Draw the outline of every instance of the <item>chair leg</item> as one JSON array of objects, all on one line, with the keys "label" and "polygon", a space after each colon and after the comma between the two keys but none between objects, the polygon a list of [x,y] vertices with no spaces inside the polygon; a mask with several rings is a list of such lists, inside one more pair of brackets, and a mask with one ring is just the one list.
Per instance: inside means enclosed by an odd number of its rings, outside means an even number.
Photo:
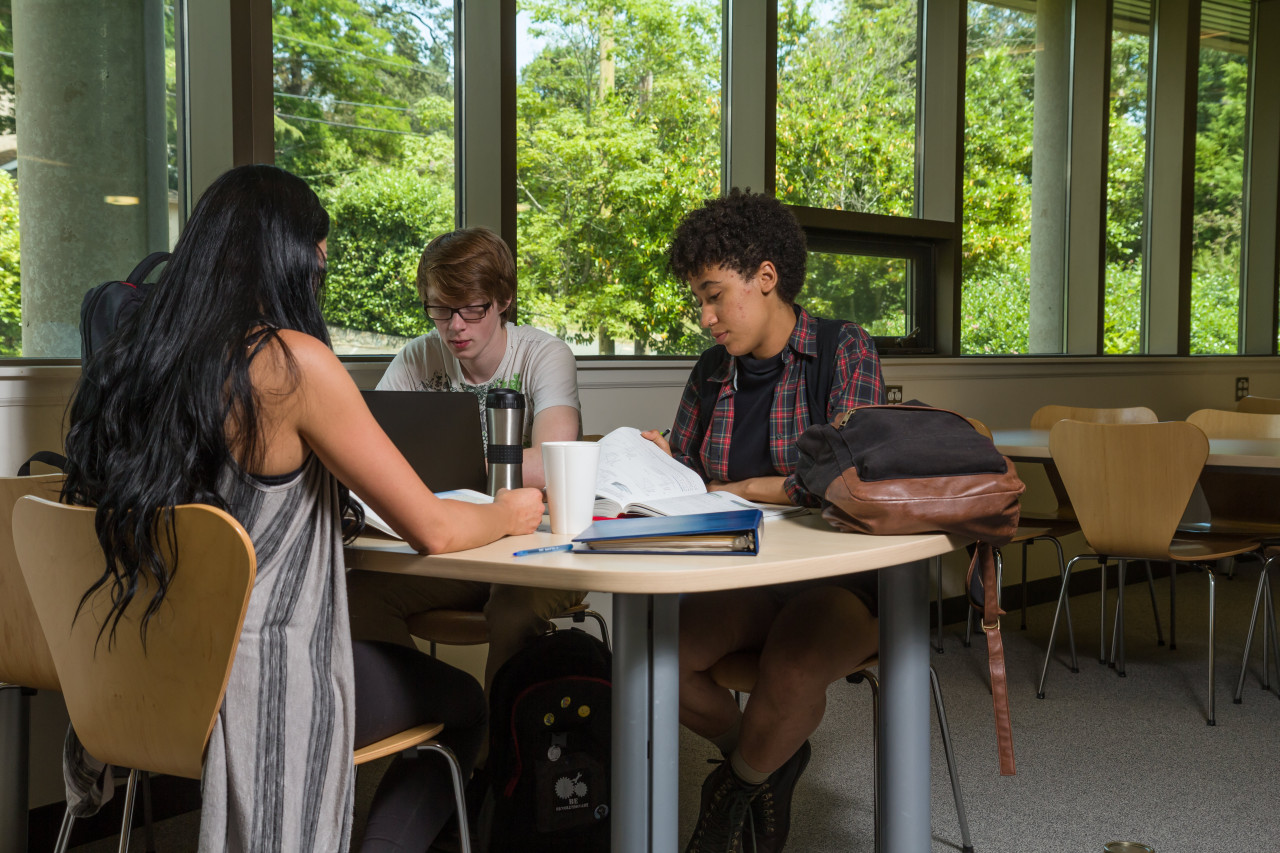
[{"label": "chair leg", "polygon": [[1124,631],[1124,592],[1126,579],[1127,561],[1122,559],[1118,563],[1118,581],[1116,609],[1114,619],[1112,643],[1110,655],[1110,665],[1117,669],[1118,677],[1126,677],[1125,664]]},{"label": "chair leg", "polygon": [[1208,653],[1209,663],[1209,717],[1207,722],[1209,726],[1216,726],[1215,705],[1215,647],[1216,581],[1213,566],[1205,566],[1209,584],[1209,649]]},{"label": "chair leg", "polygon": [[155,844],[153,819],[151,777],[149,772],[143,771],[142,776],[142,792],[144,823],[144,837],[145,843],[144,850],[148,853],[156,853],[157,849]]},{"label": "chair leg", "polygon": [[120,843],[118,849],[119,853],[127,853],[130,841],[132,820],[139,773],[138,769],[131,769],[128,778],[124,803]]},{"label": "chair leg", "polygon": [[[1052,656],[1058,623],[1066,602],[1069,583],[1070,573],[1076,561],[1082,558],[1078,556],[1073,558],[1067,565],[1063,574],[1059,598],[1052,625],[1037,691],[1037,698],[1044,699],[1044,686],[1049,662]],[[1073,644],[1072,649],[1072,672],[1078,672],[1078,665]]]},{"label": "chair leg", "polygon": [[931,665],[930,670],[931,686],[950,779],[957,812],[957,816],[962,838],[962,850],[966,853],[973,853],[974,849],[971,842],[956,763],[939,682],[935,669]]},{"label": "chair leg", "polygon": [[1150,560],[1144,560],[1146,571],[1153,615],[1157,633],[1157,646],[1164,646],[1165,642],[1163,636],[1154,587],[1153,576]]},{"label": "chair leg", "polygon": [[1280,679],[1280,635],[1277,631],[1275,609],[1270,583],[1265,587],[1266,599],[1266,610],[1269,618],[1266,624],[1269,625],[1273,656],[1277,669],[1277,678]]},{"label": "chair leg", "polygon": [[1105,629],[1105,610],[1107,594],[1107,575],[1108,563],[1106,557],[1099,557],[1101,585],[1100,590],[1100,629],[1099,663],[1103,665],[1107,664]]},{"label": "chair leg", "polygon": [[[1028,545],[1032,542],[1037,541],[1036,538],[1022,543],[1021,590],[1021,603],[1020,630],[1026,630],[1027,626],[1027,600],[1028,596],[1027,573]],[[1059,555],[1061,564],[1061,550],[1059,546]]]},{"label": "chair leg", "polygon": [[605,620],[601,614],[593,610],[587,610],[582,613],[583,616],[591,618],[595,620],[600,631],[602,641],[607,648],[611,649],[611,644],[607,624]]},{"label": "chair leg", "polygon": [[462,777],[460,766],[452,750],[442,744],[431,740],[419,745],[419,750],[436,752],[444,757],[448,764],[451,774],[455,798],[455,805],[458,819],[460,842],[462,853],[471,853],[470,837],[465,798],[465,781]]},{"label": "chair leg", "polygon": [[[1252,641],[1257,621],[1259,607],[1265,600],[1268,572],[1274,558],[1265,563],[1261,571],[1247,632],[1242,657],[1241,670],[1233,700],[1234,704],[1241,704],[1243,687],[1247,671]],[[1263,654],[1263,668],[1262,681],[1265,690],[1268,686],[1269,674],[1268,650],[1269,636],[1267,615],[1264,607],[1262,648]]]},{"label": "chair leg", "polygon": [[1170,599],[1171,603],[1169,649],[1171,651],[1176,650],[1176,577],[1178,570],[1178,563],[1170,563]]},{"label": "chair leg", "polygon": [[75,818],[68,806],[65,811],[60,827],[55,846],[55,853],[66,853],[68,848],[72,829],[75,822]]}]

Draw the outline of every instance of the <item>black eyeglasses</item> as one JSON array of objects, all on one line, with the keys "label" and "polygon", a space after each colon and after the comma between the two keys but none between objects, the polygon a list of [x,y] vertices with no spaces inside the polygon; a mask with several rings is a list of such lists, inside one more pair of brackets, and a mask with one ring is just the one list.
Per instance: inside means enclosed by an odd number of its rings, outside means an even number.
[{"label": "black eyeglasses", "polygon": [[439,322],[450,322],[454,314],[460,315],[465,322],[476,322],[484,318],[493,303],[491,301],[482,304],[457,307],[424,304],[424,308],[427,315],[431,320]]}]

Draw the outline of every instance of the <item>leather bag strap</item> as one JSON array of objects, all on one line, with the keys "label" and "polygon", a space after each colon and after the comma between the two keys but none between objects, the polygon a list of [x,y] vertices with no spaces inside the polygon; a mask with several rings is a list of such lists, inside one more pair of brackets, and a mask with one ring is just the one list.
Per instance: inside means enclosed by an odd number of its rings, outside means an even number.
[{"label": "leather bag strap", "polygon": [[994,551],[990,543],[980,542],[975,549],[969,570],[970,580],[975,570],[980,570],[983,584],[983,605],[980,611],[982,628],[987,640],[990,680],[996,729],[1000,769],[1001,775],[1015,775],[1011,719],[1008,701],[1007,677],[999,618],[1004,612],[997,604],[997,584]]}]

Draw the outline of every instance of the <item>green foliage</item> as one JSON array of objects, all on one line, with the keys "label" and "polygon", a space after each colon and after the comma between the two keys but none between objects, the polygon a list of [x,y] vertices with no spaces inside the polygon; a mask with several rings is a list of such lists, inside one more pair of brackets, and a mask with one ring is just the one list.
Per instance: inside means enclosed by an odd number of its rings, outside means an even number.
[{"label": "green foliage", "polygon": [[21,356],[21,300],[19,259],[18,200],[16,183],[4,173],[0,178],[0,356]]}]

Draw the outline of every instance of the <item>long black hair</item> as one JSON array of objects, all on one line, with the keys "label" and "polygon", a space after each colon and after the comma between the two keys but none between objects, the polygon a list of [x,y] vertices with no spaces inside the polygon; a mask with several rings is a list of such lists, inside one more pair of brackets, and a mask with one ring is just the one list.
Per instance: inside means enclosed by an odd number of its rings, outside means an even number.
[{"label": "long black hair", "polygon": [[[240,465],[255,471],[264,454],[257,395],[250,380],[251,361],[278,336],[279,329],[297,330],[329,343],[320,305],[325,261],[317,245],[328,236],[329,217],[315,193],[300,178],[271,165],[236,167],[213,182],[196,206],[159,281],[133,318],[85,365],[70,410],[64,502],[96,506],[96,528],[106,561],[103,576],[85,593],[80,605],[104,585],[111,592],[112,608],[101,629],[112,636],[141,582],[149,579],[155,590],[139,625],[145,641],[146,624],[159,607],[170,581],[163,556],[174,555],[171,519],[174,505],[202,502],[227,509],[215,488],[224,465],[236,461],[226,437],[233,434]],[[291,374],[293,361],[283,349]]]}]

